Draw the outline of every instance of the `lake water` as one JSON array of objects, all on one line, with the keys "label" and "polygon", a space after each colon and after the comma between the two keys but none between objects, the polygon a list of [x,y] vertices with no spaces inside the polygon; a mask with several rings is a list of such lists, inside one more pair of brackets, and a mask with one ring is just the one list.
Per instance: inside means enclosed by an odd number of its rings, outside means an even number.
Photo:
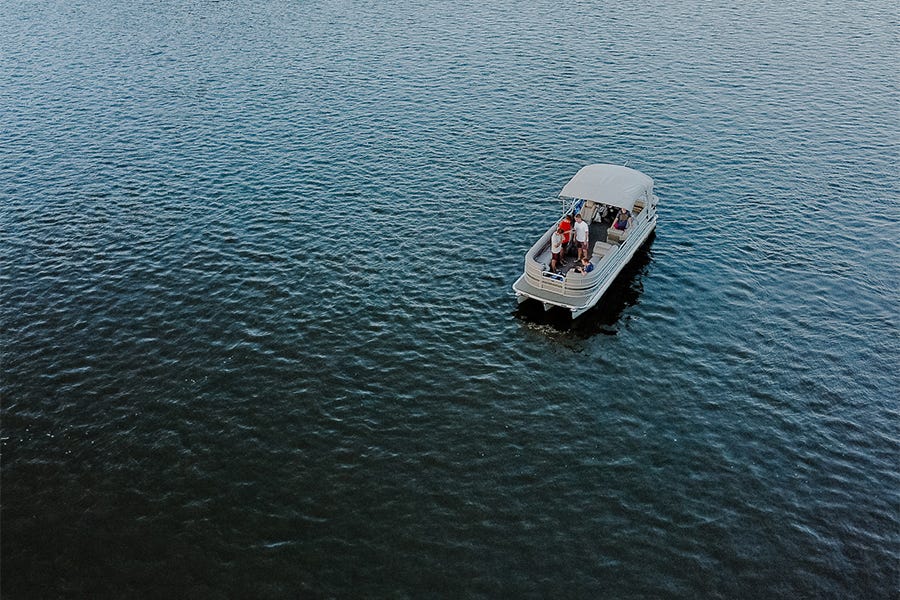
[{"label": "lake water", "polygon": [[[900,132],[898,14],[895,2],[567,2],[161,1],[0,2],[0,225],[2,229],[2,592],[4,598],[749,598],[896,598],[900,587],[900,334]],[[654,178],[660,202],[658,232],[597,308],[573,324],[539,308],[519,311],[511,290],[526,250],[560,213],[555,195],[579,167],[594,162],[626,163]]]}]

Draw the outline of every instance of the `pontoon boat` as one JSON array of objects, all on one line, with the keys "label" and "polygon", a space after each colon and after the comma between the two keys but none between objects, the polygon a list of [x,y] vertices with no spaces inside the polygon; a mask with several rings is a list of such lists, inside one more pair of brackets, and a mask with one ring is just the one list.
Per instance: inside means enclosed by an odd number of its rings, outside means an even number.
[{"label": "pontoon boat", "polygon": [[[563,214],[530,249],[525,256],[524,272],[512,286],[519,303],[531,299],[541,302],[546,310],[555,306],[570,310],[573,318],[577,318],[597,303],[616,277],[654,230],[656,226],[658,198],[653,194],[653,180],[636,170],[623,166],[604,164],[584,166],[564,187],[560,194],[563,205]],[[563,219],[578,212],[589,225],[588,253],[593,269],[585,273],[575,269],[577,260],[563,251],[563,257],[555,271],[551,270],[551,237]],[[620,208],[628,211],[627,227],[623,230],[612,227]]]}]

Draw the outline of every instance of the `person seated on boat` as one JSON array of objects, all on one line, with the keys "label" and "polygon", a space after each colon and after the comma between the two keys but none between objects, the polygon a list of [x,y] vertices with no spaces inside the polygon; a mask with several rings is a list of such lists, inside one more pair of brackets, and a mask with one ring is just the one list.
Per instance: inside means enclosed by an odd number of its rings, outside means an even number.
[{"label": "person seated on boat", "polygon": [[574,232],[577,250],[579,259],[586,258],[588,254],[589,230],[589,226],[583,219],[580,213],[575,216]]},{"label": "person seated on boat", "polygon": [[595,266],[592,264],[587,256],[585,256],[580,260],[580,264],[575,267],[574,271],[578,273],[587,274],[594,270]]},{"label": "person seated on boat", "polygon": [[561,255],[563,248],[563,227],[558,227],[551,237],[551,262],[550,267],[552,272],[557,273],[557,266],[561,264]]},{"label": "person seated on boat", "polygon": [[621,208],[614,221],[612,226],[618,230],[625,230],[629,226],[630,212],[624,208]]}]

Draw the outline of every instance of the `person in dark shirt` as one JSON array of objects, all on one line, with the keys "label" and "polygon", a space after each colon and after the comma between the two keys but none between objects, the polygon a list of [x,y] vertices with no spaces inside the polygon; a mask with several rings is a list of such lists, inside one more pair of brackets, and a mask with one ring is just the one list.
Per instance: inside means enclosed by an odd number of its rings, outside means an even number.
[{"label": "person in dark shirt", "polygon": [[595,267],[585,255],[581,260],[579,265],[574,268],[575,272],[585,274],[589,273],[593,271]]},{"label": "person in dark shirt", "polygon": [[613,227],[618,230],[624,230],[628,227],[629,223],[630,215],[629,211],[624,208],[621,208],[615,219],[613,223]]}]

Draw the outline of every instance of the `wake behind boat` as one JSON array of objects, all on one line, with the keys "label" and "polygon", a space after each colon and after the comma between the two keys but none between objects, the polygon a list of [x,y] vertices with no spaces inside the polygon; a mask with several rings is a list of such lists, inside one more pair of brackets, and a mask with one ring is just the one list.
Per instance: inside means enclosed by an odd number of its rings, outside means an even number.
[{"label": "wake behind boat", "polygon": [[[617,276],[656,228],[658,199],[653,192],[653,179],[629,167],[606,164],[584,166],[564,187],[559,195],[563,202],[564,213],[531,248],[525,255],[524,272],[512,286],[519,303],[532,299],[543,303],[545,310],[555,306],[570,310],[573,318],[577,318],[596,304]],[[588,237],[586,248],[587,260],[581,262],[563,249],[555,262],[553,255],[554,234],[567,218],[578,214],[587,225]]]}]

